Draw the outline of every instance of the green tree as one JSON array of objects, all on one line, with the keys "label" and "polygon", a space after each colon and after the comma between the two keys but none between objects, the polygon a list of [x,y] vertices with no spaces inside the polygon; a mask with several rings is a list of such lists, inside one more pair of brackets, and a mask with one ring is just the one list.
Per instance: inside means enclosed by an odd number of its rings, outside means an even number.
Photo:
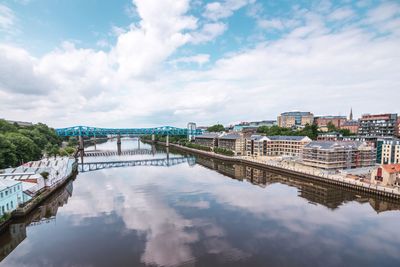
[{"label": "green tree", "polygon": [[327,126],[328,132],[334,132],[338,131],[338,130],[335,125],[331,122],[328,122]]},{"label": "green tree", "polygon": [[225,127],[224,126],[220,124],[215,124],[217,125],[214,125],[210,127],[208,127],[207,131],[210,132],[220,132],[225,131]]},{"label": "green tree", "polygon": [[11,166],[15,166],[17,164],[16,149],[15,145],[12,144],[4,135],[0,134],[0,169],[6,168]]},{"label": "green tree", "polygon": [[41,156],[41,151],[39,147],[29,138],[19,133],[15,133],[11,132],[12,133],[7,133],[5,136],[6,140],[7,140],[15,146],[15,155],[17,159],[18,163],[28,162],[29,161],[39,159]]}]

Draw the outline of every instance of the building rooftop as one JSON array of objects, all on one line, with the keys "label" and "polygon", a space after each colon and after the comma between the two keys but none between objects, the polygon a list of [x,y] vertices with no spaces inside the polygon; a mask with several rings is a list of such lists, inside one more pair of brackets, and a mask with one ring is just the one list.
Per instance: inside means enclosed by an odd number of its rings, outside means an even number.
[{"label": "building rooftop", "polygon": [[242,138],[242,134],[241,136],[239,133],[230,133],[223,135],[218,138],[221,139],[229,139],[234,140]]},{"label": "building rooftop", "polygon": [[7,188],[15,185],[21,183],[20,181],[9,180],[7,179],[4,179],[0,180],[0,191],[1,191]]},{"label": "building rooftop", "polygon": [[283,141],[300,141],[304,139],[305,138],[306,138],[310,139],[306,136],[267,136],[268,139],[276,141],[282,140]]},{"label": "building rooftop", "polygon": [[197,138],[201,138],[212,139],[216,138],[222,134],[219,133],[204,133],[201,135],[195,137]]},{"label": "building rooftop", "polygon": [[325,149],[356,149],[363,145],[364,144],[363,142],[355,141],[313,141],[305,146],[305,148]]},{"label": "building rooftop", "polygon": [[393,173],[400,173],[400,164],[385,164],[387,165],[382,165],[382,168],[387,172],[392,174]]}]

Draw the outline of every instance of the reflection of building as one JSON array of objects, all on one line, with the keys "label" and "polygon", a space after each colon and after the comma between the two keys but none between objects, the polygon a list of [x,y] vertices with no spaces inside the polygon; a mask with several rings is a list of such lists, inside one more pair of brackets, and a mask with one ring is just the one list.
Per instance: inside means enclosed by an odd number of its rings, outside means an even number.
[{"label": "reflection of building", "polygon": [[381,212],[393,210],[400,210],[400,204],[398,203],[392,203],[385,201],[384,201],[377,199],[370,198],[368,201],[372,208],[379,213]]},{"label": "reflection of building", "polygon": [[377,163],[382,164],[387,164],[400,163],[400,139],[397,139],[391,138],[389,139],[381,139],[377,141]]},{"label": "reflection of building", "polygon": [[302,156],[303,165],[325,169],[341,169],[372,166],[375,165],[376,156],[374,148],[363,143],[359,142],[342,142],[320,141],[314,141],[304,146]]},{"label": "reflection of building", "polygon": [[346,116],[317,116],[319,117],[315,117],[314,122],[318,127],[321,131],[327,132],[329,124],[330,124],[334,126],[338,129],[340,128],[343,123],[347,121]]},{"label": "reflection of building", "polygon": [[8,256],[26,237],[26,228],[25,224],[21,223],[17,224],[14,224],[10,225],[8,231],[3,232],[0,236],[0,262]]},{"label": "reflection of building", "polygon": [[377,114],[373,115],[367,114],[363,115],[359,122],[359,126],[358,133],[361,136],[377,136],[382,137],[389,136],[396,136],[398,132],[397,126],[398,120],[397,114]]},{"label": "reflection of building", "polygon": [[290,128],[293,127],[301,127],[307,125],[307,124],[312,125],[313,123],[314,117],[312,113],[310,112],[306,112],[294,111],[292,112],[285,112],[280,114],[277,119],[278,125],[280,127]]},{"label": "reflection of building", "polygon": [[71,181],[64,187],[56,192],[39,207],[33,210],[34,211],[22,219],[17,219],[16,223],[12,223],[9,227],[2,232],[0,236],[0,262],[9,255],[26,237],[26,226],[34,226],[44,221],[53,220],[57,214],[58,208],[62,206],[67,203],[68,198],[72,195],[73,185]]},{"label": "reflection of building", "polygon": [[284,184],[298,189],[300,197],[304,198],[313,203],[318,203],[331,209],[335,209],[347,201],[351,201],[355,200],[361,203],[370,203],[373,208],[378,212],[388,210],[400,210],[400,204],[394,204],[372,198],[359,196],[360,192],[345,191],[346,189],[333,186],[313,180],[309,180],[304,178],[299,178],[291,176],[285,176],[279,175],[268,170],[269,169],[257,168],[242,164],[233,164],[207,158],[197,157],[197,163],[204,166],[218,171],[218,172],[238,180],[245,180],[253,184],[261,187],[265,187],[270,184],[277,183]]}]

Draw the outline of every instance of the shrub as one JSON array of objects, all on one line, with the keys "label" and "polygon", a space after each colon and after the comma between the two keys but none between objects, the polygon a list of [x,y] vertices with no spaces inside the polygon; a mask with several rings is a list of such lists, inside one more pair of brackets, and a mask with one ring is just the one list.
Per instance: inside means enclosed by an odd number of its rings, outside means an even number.
[{"label": "shrub", "polygon": [[214,147],[214,152],[218,154],[220,154],[228,156],[234,156],[234,152],[230,150],[222,148],[220,148],[216,147],[215,149]]},{"label": "shrub", "polygon": [[45,179],[48,179],[49,173],[45,171],[39,174]]}]

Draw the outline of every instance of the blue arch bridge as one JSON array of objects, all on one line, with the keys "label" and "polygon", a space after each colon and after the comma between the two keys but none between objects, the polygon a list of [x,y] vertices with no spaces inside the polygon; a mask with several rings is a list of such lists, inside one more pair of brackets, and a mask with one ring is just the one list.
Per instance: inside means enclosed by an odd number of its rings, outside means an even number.
[{"label": "blue arch bridge", "polygon": [[151,135],[154,143],[156,135],[166,136],[166,146],[169,147],[169,136],[187,136],[188,140],[192,140],[196,135],[200,135],[204,132],[200,129],[197,129],[195,123],[189,122],[186,128],[180,128],[169,126],[165,126],[149,128],[104,128],[84,126],[77,126],[62,128],[55,129],[57,135],[62,136],[74,136],[79,137],[79,149],[82,158],[84,155],[84,151],[83,138],[85,137],[94,138],[94,144],[96,148],[96,137],[103,136],[117,136],[117,142],[118,152],[120,155],[121,149],[121,136],[136,136]]}]

